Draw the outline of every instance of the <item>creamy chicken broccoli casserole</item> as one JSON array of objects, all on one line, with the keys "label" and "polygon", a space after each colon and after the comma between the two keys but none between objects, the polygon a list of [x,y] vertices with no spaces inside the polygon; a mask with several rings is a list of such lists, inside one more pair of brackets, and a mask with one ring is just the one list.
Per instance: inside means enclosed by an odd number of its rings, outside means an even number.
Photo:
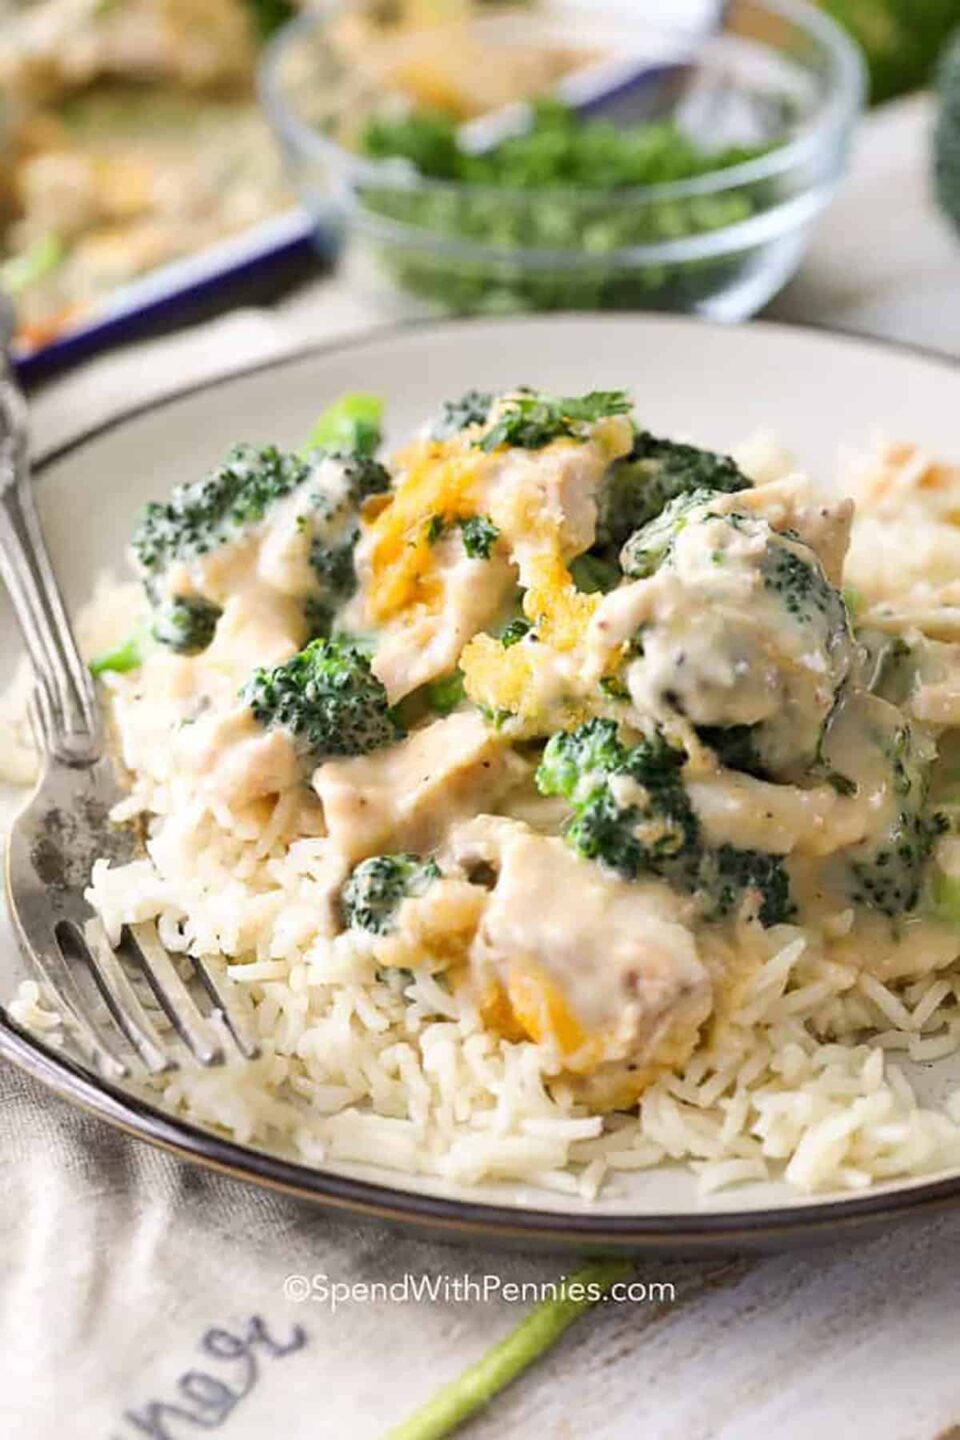
[{"label": "creamy chicken broccoli casserole", "polygon": [[[204,956],[236,981],[263,1048],[256,1062],[164,1078],[167,1102],[196,1120],[306,1157],[375,1162],[467,1182],[510,1176],[591,1196],[609,1173],[677,1160],[699,1167],[705,1188],[782,1174],[801,1188],[852,1187],[957,1161],[960,1131],[949,1113],[920,1109],[894,1054],[930,1059],[960,1042],[960,892],[954,728],[960,720],[956,542],[943,539],[960,499],[960,473],[901,446],[869,456],[851,483],[862,504],[828,498],[771,447],[749,446],[737,459],[652,433],[621,390],[560,398],[523,389],[451,400],[406,447],[380,459],[380,402],[352,395],[327,412],[300,453],[239,444],[216,469],[147,508],[131,542],[144,613],[133,635],[98,661],[132,793],[116,818],[144,823],[144,857],[121,869],[98,861],[88,894],[110,931],[153,917],[170,950]],[[94,608],[130,614],[115,587]],[[896,527],[913,526],[908,559]]]}]

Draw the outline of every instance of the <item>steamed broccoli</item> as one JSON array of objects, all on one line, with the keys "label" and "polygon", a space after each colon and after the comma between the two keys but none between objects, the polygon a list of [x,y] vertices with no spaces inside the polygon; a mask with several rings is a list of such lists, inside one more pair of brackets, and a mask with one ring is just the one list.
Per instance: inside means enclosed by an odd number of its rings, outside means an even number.
[{"label": "steamed broccoli", "polygon": [[364,393],[355,393],[342,396],[325,410],[318,419],[308,440],[307,451],[320,450],[340,455],[373,456],[381,444],[384,403],[380,396]]},{"label": "steamed broccoli", "polygon": [[180,654],[193,654],[204,650],[211,643],[216,625],[223,611],[219,606],[199,596],[176,598],[161,605],[155,612],[152,627],[152,633],[157,642]]},{"label": "steamed broccoli", "polygon": [[547,744],[536,778],[541,794],[564,796],[574,812],[566,831],[566,839],[579,854],[608,866],[629,880],[643,873],[658,875],[684,891],[700,893],[706,914],[716,917],[729,913],[748,892],[759,897],[759,918],[764,926],[784,922],[793,912],[788,877],[780,857],[727,846],[708,848],[681,777],[686,754],[668,743],[660,733],[629,746],[620,741],[616,724],[609,719],[592,719],[572,732],[555,735]]},{"label": "steamed broccoli", "polygon": [[606,417],[630,413],[633,405],[625,391],[595,391],[580,397],[556,397],[519,387],[514,394],[502,402],[501,408],[492,425],[475,443],[486,452],[494,451],[502,445],[530,449],[541,449],[560,437],[584,438],[586,428]]},{"label": "steamed broccoli", "polygon": [[760,778],[769,778],[758,751],[757,727],[743,724],[726,727],[716,726],[699,726],[696,732],[702,743],[712,750],[723,766]]},{"label": "steamed broccoli", "polygon": [[258,721],[268,728],[283,727],[291,733],[305,754],[314,762],[328,757],[362,754],[390,744],[400,737],[400,729],[390,709],[384,687],[371,671],[369,659],[358,646],[342,641],[318,638],[289,660],[271,669],[258,669],[244,688],[244,698]]},{"label": "steamed broccoli", "polygon": [[713,914],[723,916],[735,911],[745,893],[752,893],[759,898],[758,918],[763,926],[768,927],[789,921],[797,912],[791,896],[789,878],[782,857],[751,849],[742,850],[724,843],[711,851],[705,851],[702,858],[699,885],[712,896]]},{"label": "steamed broccoli", "polygon": [[91,660],[89,667],[94,677],[109,673],[129,673],[141,667],[154,643],[158,643],[180,654],[194,654],[206,649],[212,640],[216,625],[222,613],[220,607],[197,595],[167,600],[152,610],[152,617],[142,617],[121,644]]},{"label": "steamed broccoli", "polygon": [[[158,613],[156,627],[162,643],[199,649],[198,636],[212,637],[215,620],[208,609],[202,622],[193,597],[164,597],[163,575],[173,563],[194,561],[220,546],[241,538],[247,530],[263,521],[275,503],[303,488],[306,505],[298,523],[311,534],[311,561],[319,584],[317,593],[303,597],[312,633],[328,633],[334,612],[354,590],[353,552],[359,530],[358,510],[366,499],[389,488],[390,478],[373,453],[379,444],[382,402],[373,395],[353,394],[336,401],[319,418],[304,454],[285,453],[272,446],[236,445],[223,464],[198,481],[176,487],[168,502],[147,504],[132,542],[152,605],[173,605],[171,614]],[[309,489],[308,483],[318,466],[330,458],[342,465],[342,482],[334,487]]]},{"label": "steamed broccoli", "polygon": [[318,582],[318,593],[306,600],[306,611],[311,633],[316,636],[329,635],[336,611],[355,593],[357,583],[354,555],[360,531],[360,511],[363,504],[371,496],[385,492],[390,487],[390,475],[380,463],[366,453],[348,456],[334,456],[344,465],[342,483],[338,495],[320,490],[308,495],[308,508],[301,521],[311,531],[310,562]]},{"label": "steamed broccoli", "polygon": [[540,793],[568,798],[575,813],[567,831],[567,840],[582,856],[601,861],[630,879],[645,871],[678,878],[686,873],[697,849],[698,827],[679,772],[687,756],[658,735],[628,748],[619,740],[616,723],[596,717],[572,732],[554,735],[546,746],[536,779]]},{"label": "steamed broccoli", "polygon": [[660,438],[644,431],[637,433],[630,453],[611,466],[600,492],[596,542],[598,550],[612,558],[632,534],[658,516],[675,497],[697,491],[732,493],[751,487],[751,482],[730,457],[700,448]]},{"label": "steamed broccoli", "polygon": [[621,578],[621,573],[618,565],[588,551],[574,558],[569,567],[571,577],[577,589],[583,593],[607,593],[618,585]]},{"label": "steamed broccoli", "polygon": [[909,726],[905,722],[889,736],[875,738],[889,764],[896,803],[890,824],[880,844],[865,842],[855,850],[849,861],[851,899],[892,917],[915,908],[919,899],[923,873],[936,839],[946,828],[946,818],[938,812],[930,813],[927,808],[929,788],[929,758],[917,743]]},{"label": "steamed broccoli", "polygon": [[850,626],[843,596],[826,578],[813,551],[803,554],[782,544],[771,544],[766,550],[761,567],[765,588],[780,597],[787,614],[802,622],[810,622],[824,616],[832,628],[843,631]]},{"label": "steamed broccoli", "polygon": [[456,400],[444,402],[438,415],[431,428],[431,438],[440,441],[448,439],[470,426],[483,424],[487,419],[494,400],[493,393],[469,390]]},{"label": "steamed broccoli", "polygon": [[169,501],[148,503],[132,540],[133,551],[149,582],[158,579],[172,562],[193,560],[239,534],[242,529],[261,520],[274,502],[291,492],[308,479],[309,465],[299,456],[283,453],[274,446],[259,447],[240,443],[232,449],[225,462],[198,481],[176,487]]},{"label": "steamed broccoli", "polygon": [[148,624],[139,621],[134,629],[115,647],[94,657],[89,663],[89,671],[96,677],[109,673],[124,674],[139,669],[143,664],[151,638]]},{"label": "steamed broccoli", "polygon": [[668,501],[660,513],[648,521],[625,541],[620,554],[619,564],[624,574],[631,578],[645,578],[654,573],[669,555],[678,534],[685,528],[692,514],[708,503],[715,492],[696,488],[688,492],[681,492]]},{"label": "steamed broccoli", "polygon": [[405,898],[421,896],[433,881],[441,877],[441,872],[435,861],[409,853],[380,855],[364,860],[353,869],[342,890],[341,905],[344,920],[347,926],[378,934],[388,933],[394,927],[397,911]]},{"label": "steamed broccoli", "polygon": [[[717,496],[697,491],[673,497],[662,513],[628,539],[620,555],[626,574],[643,578],[663,567],[672,571],[690,612],[696,615],[695,635],[677,612],[652,619],[643,629],[640,652],[631,665],[630,689],[645,688],[696,728],[707,727],[705,741],[718,752],[740,751],[739,768],[790,780],[817,761],[827,722],[841,687],[856,664],[857,652],[842,594],[827,580],[817,554],[793,532],[777,532],[762,515],[714,510]],[[743,595],[755,596],[749,619],[744,619]],[[749,758],[744,752],[744,724],[751,728]],[[728,729],[738,732],[726,742],[719,733]],[[803,679],[804,672],[819,676],[817,684]]]}]

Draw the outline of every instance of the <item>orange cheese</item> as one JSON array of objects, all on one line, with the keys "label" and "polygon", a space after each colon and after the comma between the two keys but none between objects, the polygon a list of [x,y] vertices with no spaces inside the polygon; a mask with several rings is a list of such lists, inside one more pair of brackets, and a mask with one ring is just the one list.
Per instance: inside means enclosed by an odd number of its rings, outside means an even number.
[{"label": "orange cheese", "polygon": [[447,442],[421,442],[397,457],[404,468],[397,489],[368,526],[368,549],[371,571],[366,600],[372,619],[381,624],[412,605],[422,604],[435,609],[442,601],[442,590],[436,572],[436,560],[429,536],[430,523],[437,516],[447,523],[476,513],[474,500],[485,457],[455,441]]}]

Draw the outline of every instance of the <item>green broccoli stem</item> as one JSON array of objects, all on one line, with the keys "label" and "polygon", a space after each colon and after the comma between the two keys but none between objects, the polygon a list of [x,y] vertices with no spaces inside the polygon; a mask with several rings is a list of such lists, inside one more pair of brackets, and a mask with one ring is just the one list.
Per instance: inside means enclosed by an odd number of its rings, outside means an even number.
[{"label": "green broccoli stem", "polygon": [[[589,1262],[564,1280],[564,1295],[538,1304],[513,1330],[412,1415],[386,1433],[382,1440],[439,1440],[450,1435],[551,1348],[580,1316],[599,1302],[617,1281],[627,1278],[634,1271],[634,1261],[622,1258],[605,1258]],[[575,1286],[578,1299],[568,1294]]]},{"label": "green broccoli stem", "polygon": [[321,449],[372,456],[380,445],[384,405],[381,397],[366,392],[343,395],[322,413],[310,434],[305,451]]},{"label": "green broccoli stem", "polygon": [[106,673],[128,673],[141,667],[145,657],[145,651],[150,639],[148,627],[141,622],[120,644],[110,651],[101,654],[90,661],[88,668],[93,676],[98,677]]}]

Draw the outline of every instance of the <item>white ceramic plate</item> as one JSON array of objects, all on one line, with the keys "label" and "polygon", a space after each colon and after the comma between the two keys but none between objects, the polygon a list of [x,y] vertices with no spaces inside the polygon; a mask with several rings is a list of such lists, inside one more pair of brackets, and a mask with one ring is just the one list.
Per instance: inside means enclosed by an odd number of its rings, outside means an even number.
[{"label": "white ceramic plate", "polygon": [[[472,387],[498,389],[519,382],[562,393],[627,386],[636,396],[638,414],[652,429],[726,449],[761,427],[773,430],[813,475],[830,481],[842,446],[862,446],[879,430],[957,457],[958,368],[946,360],[848,337],[762,324],[731,330],[673,318],[583,316],[414,326],[278,361],[129,414],[48,457],[39,468],[40,505],[53,556],[71,607],[84,601],[99,570],[119,567],[139,506],[215,462],[237,438],[296,447],[325,403],[347,390],[376,391],[388,397],[390,438],[403,437],[442,400]],[[689,1173],[668,1168],[631,1176],[619,1193],[591,1205],[515,1185],[457,1193],[440,1183],[354,1166],[318,1171],[241,1147],[158,1114],[149,1105],[49,1056],[8,1022],[0,1031],[0,1050],[75,1100],[141,1136],[259,1183],[278,1186],[319,1201],[463,1234],[519,1238],[535,1243],[638,1247],[768,1244],[917,1213],[960,1196],[960,1174],[888,1185],[867,1193],[810,1200],[775,1184],[735,1189],[703,1202]],[[924,1098],[934,1101],[960,1084],[960,1062],[948,1059],[913,1075]],[[6,599],[0,602],[0,667],[8,675],[19,647]],[[0,995],[7,999],[19,963],[8,930],[0,936]]]}]

